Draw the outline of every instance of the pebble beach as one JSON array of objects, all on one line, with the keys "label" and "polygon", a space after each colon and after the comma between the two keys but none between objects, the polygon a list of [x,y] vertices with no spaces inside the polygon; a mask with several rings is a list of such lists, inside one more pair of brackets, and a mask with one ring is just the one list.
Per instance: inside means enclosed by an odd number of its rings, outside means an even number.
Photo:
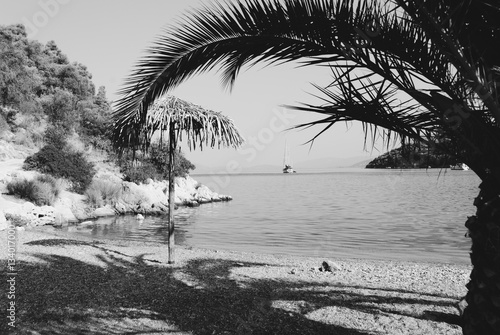
[{"label": "pebble beach", "polygon": [[[14,328],[2,321],[0,333],[21,334],[448,334],[461,334],[458,302],[465,295],[470,266],[451,264],[353,259],[313,258],[176,247],[174,264],[168,264],[166,244],[111,240],[94,240],[90,237],[70,235],[50,226],[25,230],[7,230],[0,232],[0,261],[3,269],[7,269],[9,254],[8,238],[15,234],[15,298],[2,294],[0,300],[3,307],[14,301],[16,306]],[[328,272],[322,265],[328,263]]]}]

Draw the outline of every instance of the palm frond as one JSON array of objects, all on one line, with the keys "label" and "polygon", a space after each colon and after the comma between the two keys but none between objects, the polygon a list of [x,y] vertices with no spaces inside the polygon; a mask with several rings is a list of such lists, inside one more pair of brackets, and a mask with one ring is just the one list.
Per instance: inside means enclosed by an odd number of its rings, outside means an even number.
[{"label": "palm frond", "polygon": [[[224,82],[231,85],[243,66],[263,62],[269,64],[298,60],[307,65],[336,63],[347,60],[380,75],[385,76],[403,89],[408,89],[407,75],[400,75],[411,71],[422,80],[431,82],[457,102],[463,95],[463,84],[467,81],[461,73],[450,67],[450,52],[441,52],[438,46],[408,14],[399,15],[390,5],[382,6],[378,1],[370,0],[357,1],[297,0],[263,2],[256,0],[248,0],[239,4],[219,3],[213,8],[203,8],[182,19],[178,25],[168,29],[149,50],[149,55],[140,61],[120,92],[124,96],[116,103],[116,110],[123,114],[145,113],[154,100],[192,75],[220,66]],[[366,27],[375,27],[372,32]]]},{"label": "palm frond", "polygon": [[[487,129],[498,126],[497,110],[499,105],[496,81],[499,72],[481,65],[479,51],[469,51],[475,57],[468,57],[467,36],[476,36],[469,32],[461,34],[469,28],[456,23],[472,5],[467,0],[443,2],[435,6],[429,1],[388,0],[384,2],[376,0],[267,0],[246,0],[239,3],[223,2],[194,11],[166,31],[149,50],[149,55],[140,61],[120,92],[123,96],[116,104],[116,113],[129,120],[145,121],[147,112],[157,98],[191,76],[212,69],[220,69],[225,84],[232,85],[241,69],[256,63],[273,64],[298,60],[300,66],[323,65],[334,70],[335,79],[327,89],[319,91],[332,101],[324,106],[307,106],[308,110],[330,115],[315,124],[326,124],[343,120],[360,120],[369,129],[384,134],[388,139],[399,133],[402,138],[420,139],[430,137],[441,128],[448,137],[456,139],[470,148],[477,147]],[[454,105],[464,106],[472,117],[461,120],[464,126],[457,130],[449,121],[450,104],[441,105],[439,96],[445,97]],[[395,97],[402,92],[409,99],[403,107],[394,105]],[[127,137],[135,139],[139,130],[130,126]],[[437,29],[436,22],[450,23],[450,28]],[[348,80],[355,71],[358,75],[352,85]],[[477,0],[491,4],[492,0]]]},{"label": "palm frond", "polygon": [[220,113],[205,109],[199,106],[170,95],[166,95],[157,100],[148,110],[144,118],[134,114],[121,115],[115,113],[113,138],[116,147],[121,150],[142,148],[147,149],[155,134],[159,134],[161,140],[164,133],[174,129],[176,141],[181,141],[184,135],[187,140],[187,145],[192,150],[198,146],[203,150],[203,146],[216,147],[238,147],[244,142],[243,138],[232,120]]},{"label": "palm frond", "polygon": [[[488,109],[498,126],[500,122],[500,109],[498,93],[494,83],[491,79],[495,74],[492,68],[500,63],[500,52],[495,48],[491,48],[492,44],[500,43],[500,24],[498,18],[500,14],[500,6],[489,0],[480,0],[472,2],[471,0],[425,2],[421,0],[414,1],[404,0],[397,0],[398,3],[411,18],[420,26],[427,36],[435,42],[436,51],[445,56],[463,78],[460,88],[469,88],[468,96],[473,95],[469,93],[476,92],[475,96],[481,100]],[[484,80],[490,77],[490,81]]]}]

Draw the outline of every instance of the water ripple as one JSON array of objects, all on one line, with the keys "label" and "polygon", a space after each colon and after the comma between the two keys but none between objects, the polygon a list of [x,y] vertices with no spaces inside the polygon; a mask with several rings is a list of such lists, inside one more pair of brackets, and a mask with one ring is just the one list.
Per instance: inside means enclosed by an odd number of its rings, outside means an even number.
[{"label": "water ripple", "polygon": [[[465,220],[475,212],[472,202],[478,191],[479,179],[470,171],[409,170],[405,171],[389,170],[341,170],[328,174],[264,175],[231,175],[230,184],[218,192],[233,195],[233,202],[207,204],[197,208],[181,208],[174,213],[177,230],[176,240],[179,244],[210,248],[322,257],[343,256],[369,258],[384,258],[463,263],[469,263],[470,240],[465,237]],[[167,242],[165,218],[147,217],[142,223],[132,217],[100,219],[89,227],[73,227],[74,233],[91,235],[96,237]],[[196,176],[197,180],[208,185],[211,181],[211,176]]]}]

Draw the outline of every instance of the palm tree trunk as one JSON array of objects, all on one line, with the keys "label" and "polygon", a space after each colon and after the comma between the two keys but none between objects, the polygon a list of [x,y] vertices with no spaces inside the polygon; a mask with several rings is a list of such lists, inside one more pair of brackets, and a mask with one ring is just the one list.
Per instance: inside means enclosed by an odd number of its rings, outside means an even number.
[{"label": "palm tree trunk", "polygon": [[175,263],[175,241],[174,218],[174,213],[175,185],[174,165],[175,161],[175,151],[176,147],[175,130],[174,122],[171,122],[169,132],[169,199],[168,230],[168,263],[171,264]]},{"label": "palm tree trunk", "polygon": [[480,186],[480,192],[474,203],[477,208],[476,215],[468,218],[466,225],[469,231],[469,235],[472,239],[471,260],[473,267],[467,287],[468,291],[466,298],[467,304],[463,317],[463,335],[493,335],[500,334],[500,185],[494,177],[490,176],[483,180]]}]

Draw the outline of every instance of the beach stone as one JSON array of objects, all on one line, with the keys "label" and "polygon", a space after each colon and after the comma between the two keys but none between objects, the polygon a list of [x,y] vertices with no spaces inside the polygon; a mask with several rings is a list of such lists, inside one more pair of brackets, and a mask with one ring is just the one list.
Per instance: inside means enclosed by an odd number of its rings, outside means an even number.
[{"label": "beach stone", "polygon": [[93,215],[93,216],[97,217],[101,217],[112,216],[116,215],[116,214],[113,208],[112,208],[108,205],[104,206],[106,207],[101,207],[94,210]]},{"label": "beach stone", "polygon": [[12,206],[11,208],[5,209],[5,213],[18,217],[22,221],[26,221],[28,226],[37,226],[49,224],[53,224],[55,221],[55,208],[51,206],[43,206],[39,207],[30,202],[26,202],[19,206]]},{"label": "beach stone", "polygon": [[234,199],[230,196],[228,195],[219,195],[219,199],[222,201],[230,201]]},{"label": "beach stone", "polygon": [[341,270],[341,267],[337,264],[333,262],[322,261],[322,265],[320,269],[319,267],[319,271],[332,272],[337,270]]},{"label": "beach stone", "polygon": [[194,200],[200,204],[204,204],[212,202],[212,199],[204,198],[196,198],[196,200]]},{"label": "beach stone", "polygon": [[198,202],[204,202],[211,201],[213,197],[217,197],[218,199],[218,194],[210,190],[207,186],[203,185],[200,185],[196,190],[194,197]]},{"label": "beach stone", "polygon": [[160,203],[155,206],[164,213],[168,213],[169,212],[168,205],[169,204],[164,203]]},{"label": "beach stone", "polygon": [[36,207],[33,203],[29,202],[25,202],[21,207],[21,212],[19,213],[20,215],[27,214],[32,214]]},{"label": "beach stone", "polygon": [[52,206],[45,206],[37,207],[35,206],[32,211],[33,220],[32,225],[37,226],[43,225],[52,224],[55,222],[55,208]]},{"label": "beach stone", "polygon": [[132,208],[129,204],[119,201],[114,206],[115,211],[119,214],[125,214],[133,212]]},{"label": "beach stone", "polygon": [[75,222],[79,221],[75,215],[70,208],[66,207],[61,207],[56,209],[55,214],[55,219],[54,224],[58,226],[60,226],[68,223],[69,222]]},{"label": "beach stone", "polygon": [[60,226],[68,223],[69,222],[75,222],[79,221],[71,209],[73,204],[71,199],[67,198],[62,198],[56,202],[55,209],[55,220],[54,224],[58,226]]}]

